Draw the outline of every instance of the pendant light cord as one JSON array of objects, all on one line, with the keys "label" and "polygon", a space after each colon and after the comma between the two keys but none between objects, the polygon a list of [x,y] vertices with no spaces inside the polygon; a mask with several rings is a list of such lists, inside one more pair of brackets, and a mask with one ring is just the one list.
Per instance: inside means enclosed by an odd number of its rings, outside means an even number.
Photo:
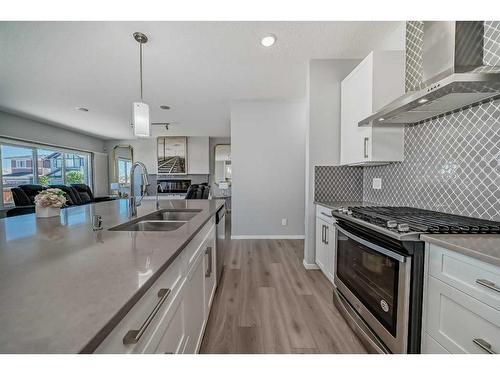
[{"label": "pendant light cord", "polygon": [[140,47],[140,91],[141,103],[143,100],[143,56],[142,43],[139,43]]}]

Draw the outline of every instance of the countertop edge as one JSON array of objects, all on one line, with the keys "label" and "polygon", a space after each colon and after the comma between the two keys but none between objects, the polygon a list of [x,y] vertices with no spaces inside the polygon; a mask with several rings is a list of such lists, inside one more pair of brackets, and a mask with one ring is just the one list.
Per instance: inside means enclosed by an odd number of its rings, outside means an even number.
[{"label": "countertop edge", "polygon": [[196,230],[186,240],[172,256],[144,283],[124,305],[96,334],[93,338],[88,341],[78,354],[92,354],[105,339],[133,307],[140,299],[151,287],[155,282],[168,268],[182,252],[191,241],[217,212],[226,202],[220,202],[220,205],[216,205],[215,211],[204,220]]},{"label": "countertop edge", "polygon": [[471,257],[483,262],[499,267],[500,267],[500,257],[491,256],[480,251],[458,245],[441,238],[437,235],[428,235],[424,234],[419,237],[422,241],[443,247],[450,251],[454,251],[463,255]]}]

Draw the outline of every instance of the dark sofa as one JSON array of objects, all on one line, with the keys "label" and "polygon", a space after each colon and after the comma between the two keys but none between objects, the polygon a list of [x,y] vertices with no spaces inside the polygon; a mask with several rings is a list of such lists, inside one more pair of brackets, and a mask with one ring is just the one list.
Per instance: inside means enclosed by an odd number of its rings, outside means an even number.
[{"label": "dark sofa", "polygon": [[[47,189],[47,187],[41,185],[29,184],[25,184],[11,189],[14,201],[16,207],[7,211],[6,216],[8,217],[32,213],[35,212],[34,203],[35,196],[41,191]],[[108,197],[94,197],[94,196],[89,186],[85,184],[74,184],[70,185],[50,185],[48,188],[58,188],[64,192],[67,198],[66,207],[70,206],[87,204],[113,200],[116,198]]]}]

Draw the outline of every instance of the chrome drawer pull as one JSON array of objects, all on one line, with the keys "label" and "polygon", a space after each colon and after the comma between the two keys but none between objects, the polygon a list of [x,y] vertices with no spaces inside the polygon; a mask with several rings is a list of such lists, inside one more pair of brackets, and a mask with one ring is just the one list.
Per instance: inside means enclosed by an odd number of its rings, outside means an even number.
[{"label": "chrome drawer pull", "polygon": [[475,339],[473,339],[473,343],[475,344],[485,351],[490,354],[498,354],[492,350],[492,345],[483,339],[477,338]]},{"label": "chrome drawer pull", "polygon": [[496,284],[488,280],[484,279],[476,279],[476,283],[487,288],[488,288],[497,292],[500,292],[500,288],[496,286]]},{"label": "chrome drawer pull", "polygon": [[207,247],[205,253],[206,254],[208,254],[208,267],[206,271],[205,276],[207,278],[211,277],[212,273],[212,247]]},{"label": "chrome drawer pull", "polygon": [[163,304],[167,299],[172,290],[167,288],[163,288],[158,291],[158,298],[161,298],[154,307],[152,311],[138,330],[129,330],[123,338],[123,344],[127,345],[130,344],[134,344],[138,342],[160,309]]},{"label": "chrome drawer pull", "polygon": [[321,214],[329,218],[333,218],[333,216],[323,212],[321,212]]},{"label": "chrome drawer pull", "polygon": [[368,158],[369,154],[368,156],[368,145],[369,137],[365,137],[364,140],[364,152],[363,154],[364,158]]}]

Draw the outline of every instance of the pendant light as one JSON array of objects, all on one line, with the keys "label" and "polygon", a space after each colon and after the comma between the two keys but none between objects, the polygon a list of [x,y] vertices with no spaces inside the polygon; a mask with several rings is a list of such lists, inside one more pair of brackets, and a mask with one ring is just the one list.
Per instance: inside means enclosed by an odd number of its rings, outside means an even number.
[{"label": "pendant light", "polygon": [[144,44],[149,40],[146,35],[140,32],[135,32],[133,35],[134,39],[139,43],[140,63],[140,101],[132,103],[133,124],[134,130],[134,135],[138,137],[151,137],[151,126],[149,108],[148,104],[144,103],[143,98],[143,53],[142,49]]}]

